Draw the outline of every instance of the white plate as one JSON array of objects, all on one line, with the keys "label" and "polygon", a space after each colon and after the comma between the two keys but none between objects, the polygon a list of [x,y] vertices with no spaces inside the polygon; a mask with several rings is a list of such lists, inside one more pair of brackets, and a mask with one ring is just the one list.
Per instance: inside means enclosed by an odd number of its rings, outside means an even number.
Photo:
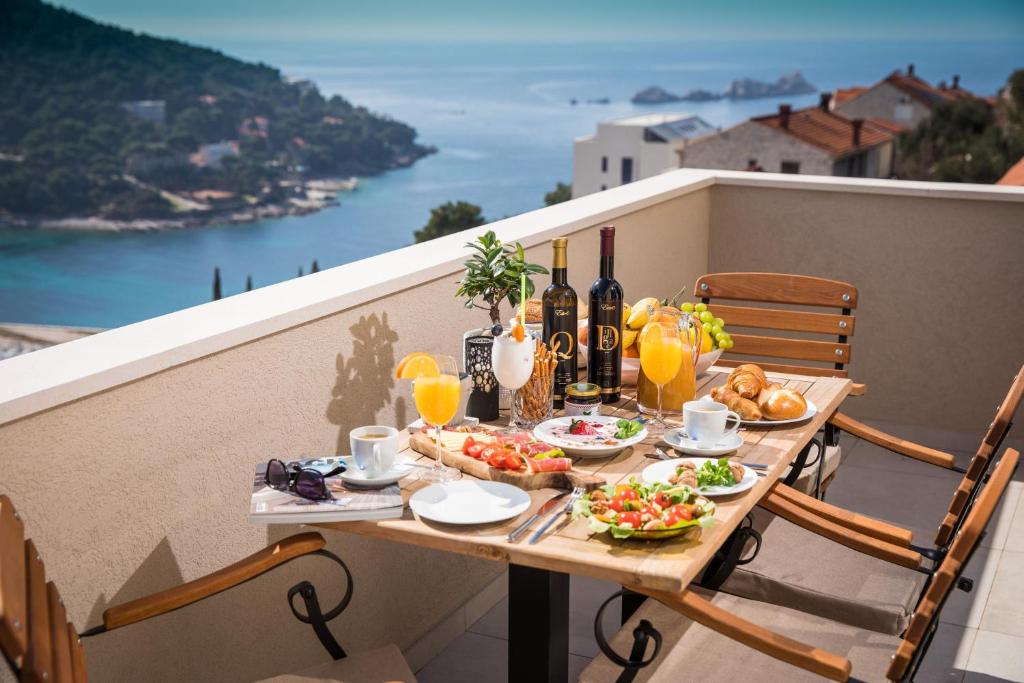
[{"label": "white plate", "polygon": [[552,433],[552,428],[559,426],[568,426],[573,419],[584,419],[589,422],[594,422],[614,426],[619,418],[612,416],[588,416],[581,418],[575,418],[567,416],[550,419],[537,426],[533,432],[535,437],[541,441],[559,447],[568,454],[583,458],[602,458],[614,455],[626,448],[642,442],[648,435],[647,429],[643,427],[640,432],[628,439],[618,440],[615,445],[593,444],[582,444],[575,441],[566,439]]},{"label": "white plate", "polygon": [[775,420],[763,419],[755,421],[743,420],[741,424],[753,426],[770,426],[795,423],[804,421],[814,416],[817,412],[816,405],[811,401],[805,398],[807,408],[803,415],[798,417],[784,420]]},{"label": "white plate", "polygon": [[664,441],[677,450],[691,455],[708,456],[708,457],[725,455],[738,449],[743,443],[743,439],[738,433],[731,434],[712,446],[705,447],[700,445],[686,434],[685,429],[679,428],[667,431],[664,435]]},{"label": "white plate", "polygon": [[410,461],[402,457],[397,458],[390,470],[370,477],[365,471],[359,469],[352,456],[344,456],[337,459],[346,465],[347,470],[336,476],[347,484],[364,487],[383,487],[397,482],[408,475],[414,468]]},{"label": "white plate", "polygon": [[441,484],[434,484],[419,490],[410,498],[409,505],[413,512],[422,518],[442,523],[463,525],[492,523],[514,518],[529,508],[531,498],[525,491],[512,485],[490,481],[462,480]]},{"label": "white plate", "polygon": [[[659,461],[646,467],[641,474],[643,482],[648,483],[660,482],[668,483],[668,477],[675,473],[676,468],[682,461],[692,461],[699,469],[707,460],[714,460],[714,458],[706,458],[694,457]],[[741,481],[732,486],[718,486],[698,489],[701,495],[709,498],[732,495],[745,491],[753,487],[757,480],[757,474],[751,468],[744,466],[744,475]]]}]

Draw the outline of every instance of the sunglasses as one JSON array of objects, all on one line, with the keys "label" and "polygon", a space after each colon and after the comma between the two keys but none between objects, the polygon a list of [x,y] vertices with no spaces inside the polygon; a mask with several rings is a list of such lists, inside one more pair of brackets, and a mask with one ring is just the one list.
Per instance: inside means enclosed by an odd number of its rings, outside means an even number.
[{"label": "sunglasses", "polygon": [[279,491],[289,492],[305,499],[317,501],[322,500],[330,500],[332,496],[326,484],[326,478],[337,475],[346,469],[343,464],[325,473],[313,468],[303,467],[296,463],[287,464],[279,459],[272,459],[268,461],[265,475],[265,482],[267,486]]}]

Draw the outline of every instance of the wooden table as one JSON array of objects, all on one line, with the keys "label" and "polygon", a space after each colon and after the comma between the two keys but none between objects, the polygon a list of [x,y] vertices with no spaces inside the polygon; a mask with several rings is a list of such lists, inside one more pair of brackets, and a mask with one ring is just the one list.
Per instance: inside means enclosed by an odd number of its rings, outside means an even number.
[{"label": "wooden table", "polygon": [[[768,373],[777,383],[800,390],[819,408],[815,417],[795,425],[741,429],[744,442],[732,460],[769,465],[752,489],[734,498],[717,499],[716,523],[702,532],[698,540],[674,539],[662,541],[614,540],[607,534],[594,535],[585,520],[559,522],[538,544],[528,545],[526,532],[517,543],[508,543],[505,536],[556,492],[551,489],[530,492],[532,507],[512,521],[464,528],[417,519],[407,507],[401,519],[320,524],[316,526],[504,562],[510,565],[509,681],[567,681],[568,609],[568,574],[576,574],[612,581],[624,586],[678,592],[686,588],[764,494],[785,472],[786,468],[851,391],[850,379]],[[651,439],[610,459],[576,461],[575,468],[599,474],[611,484],[637,476],[652,460],[647,456],[657,443]],[[698,397],[723,382],[730,368],[715,368],[698,380]],[[638,414],[634,398],[625,396],[616,406],[604,406],[604,413],[632,417]],[[411,477],[402,483],[404,500],[425,484]],[[406,456],[429,463],[431,458],[409,450],[405,443]]]}]

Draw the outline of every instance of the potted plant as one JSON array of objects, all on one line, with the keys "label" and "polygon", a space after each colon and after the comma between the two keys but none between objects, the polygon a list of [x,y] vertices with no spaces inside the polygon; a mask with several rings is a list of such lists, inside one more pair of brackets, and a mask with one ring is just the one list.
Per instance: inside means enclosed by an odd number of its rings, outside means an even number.
[{"label": "potted plant", "polygon": [[492,328],[501,324],[500,306],[504,300],[515,306],[520,303],[522,283],[525,274],[525,299],[530,299],[535,289],[531,275],[549,273],[543,266],[526,262],[524,249],[521,243],[510,245],[503,244],[491,230],[465,245],[475,253],[465,262],[466,270],[455,296],[465,297],[465,308],[477,308],[488,311],[490,327],[469,330],[465,333],[463,345],[465,368],[472,378],[473,386],[466,414],[484,420],[492,420],[498,418],[498,384],[491,370]]}]

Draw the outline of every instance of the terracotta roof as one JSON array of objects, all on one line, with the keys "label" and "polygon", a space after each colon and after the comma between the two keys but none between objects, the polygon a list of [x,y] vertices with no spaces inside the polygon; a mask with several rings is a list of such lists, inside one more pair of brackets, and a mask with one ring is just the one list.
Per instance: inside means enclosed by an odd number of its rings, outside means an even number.
[{"label": "terracotta roof", "polygon": [[879,118],[870,117],[865,120],[867,125],[877,128],[884,132],[894,135],[898,135],[906,130],[906,127],[898,123]]},{"label": "terracotta roof", "polygon": [[855,151],[875,146],[893,139],[893,134],[882,130],[875,119],[864,124],[861,131],[859,148],[853,145],[853,125],[852,120],[833,112],[825,112],[817,106],[791,111],[787,128],[782,128],[780,114],[752,118],[751,120],[785,132],[807,143],[824,150],[834,157],[840,157]]},{"label": "terracotta roof", "polygon": [[1019,161],[1010,168],[1003,177],[999,179],[996,183],[998,185],[1024,186],[1024,156]]},{"label": "terracotta roof", "polygon": [[965,98],[976,98],[977,96],[959,86],[955,88],[949,87],[940,88],[932,85],[916,76],[907,74],[897,70],[888,76],[884,81],[899,89],[927,106],[932,107],[940,103]]},{"label": "terracotta roof", "polygon": [[867,91],[869,88],[862,86],[855,86],[848,88],[841,88],[836,90],[834,96],[834,103],[839,104],[843,103]]}]

